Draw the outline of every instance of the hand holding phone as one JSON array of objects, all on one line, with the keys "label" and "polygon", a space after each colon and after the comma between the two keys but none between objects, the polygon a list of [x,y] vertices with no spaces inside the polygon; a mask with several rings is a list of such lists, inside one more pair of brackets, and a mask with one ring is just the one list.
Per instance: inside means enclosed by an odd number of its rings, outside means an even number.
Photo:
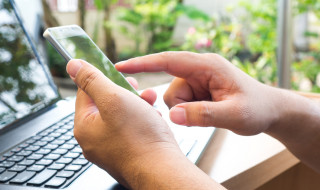
[{"label": "hand holding phone", "polygon": [[112,81],[116,84],[130,91],[139,96],[136,90],[132,87],[121,73],[116,70],[113,64],[90,38],[83,29],[76,25],[72,25],[68,26],[63,26],[59,27],[49,28],[44,32],[44,36],[56,49],[68,62],[72,59],[82,59],[88,62],[100,70],[106,76]]}]

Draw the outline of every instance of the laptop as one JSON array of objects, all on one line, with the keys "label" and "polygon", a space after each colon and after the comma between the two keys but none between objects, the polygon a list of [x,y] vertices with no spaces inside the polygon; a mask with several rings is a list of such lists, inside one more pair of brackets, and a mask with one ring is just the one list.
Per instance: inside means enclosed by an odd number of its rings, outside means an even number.
[{"label": "laptop", "polygon": [[[84,158],[81,148],[73,137],[73,123],[75,98],[62,99],[48,71],[47,66],[43,62],[44,58],[39,54],[32,38],[26,30],[14,2],[10,0],[0,0],[0,190],[67,189],[126,189],[120,185],[105,171],[94,165]],[[214,132],[215,128],[206,128],[177,126],[169,121],[168,110],[162,99],[158,98],[154,106],[161,111],[164,118],[169,124],[182,151],[192,162],[196,164]],[[154,88],[161,98],[168,85],[165,84]]]}]

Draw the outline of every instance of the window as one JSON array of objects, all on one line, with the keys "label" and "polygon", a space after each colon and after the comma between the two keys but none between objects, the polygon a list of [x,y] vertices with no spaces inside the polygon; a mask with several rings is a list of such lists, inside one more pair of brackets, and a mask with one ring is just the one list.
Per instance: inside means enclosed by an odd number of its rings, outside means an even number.
[{"label": "window", "polygon": [[78,8],[78,0],[58,0],[57,3],[57,7],[59,12],[76,12]]}]

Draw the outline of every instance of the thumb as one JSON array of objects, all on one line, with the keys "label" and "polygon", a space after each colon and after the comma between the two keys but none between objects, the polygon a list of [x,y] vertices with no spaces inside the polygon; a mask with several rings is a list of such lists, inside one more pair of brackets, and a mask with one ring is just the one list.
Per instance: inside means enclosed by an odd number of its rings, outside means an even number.
[{"label": "thumb", "polygon": [[78,86],[80,88],[94,101],[98,108],[101,104],[105,106],[106,102],[111,102],[104,100],[115,96],[115,94],[119,94],[122,89],[113,83],[111,80],[104,76],[104,74],[96,68],[84,61],[80,60],[70,60],[67,66],[67,71],[72,79]]},{"label": "thumb", "polygon": [[191,126],[212,126],[226,128],[230,125],[232,121],[231,112],[231,101],[212,102],[206,101],[202,101],[200,102],[193,102],[185,103],[177,105],[170,110],[170,118],[174,123],[182,125]]}]

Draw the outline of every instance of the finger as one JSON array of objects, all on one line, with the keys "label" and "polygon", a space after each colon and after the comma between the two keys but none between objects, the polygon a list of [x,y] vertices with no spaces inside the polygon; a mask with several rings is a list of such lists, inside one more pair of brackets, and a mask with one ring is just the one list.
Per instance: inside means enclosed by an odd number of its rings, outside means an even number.
[{"label": "finger", "polygon": [[67,66],[67,71],[71,77],[75,82],[95,103],[100,110],[105,110],[106,106],[110,106],[109,109],[114,107],[117,105],[113,105],[116,101],[120,106],[121,100],[127,92],[130,97],[130,92],[119,86],[115,84],[110,80],[106,77],[105,77],[103,73],[88,63],[84,61],[80,60],[71,60]]},{"label": "finger", "polygon": [[145,90],[141,93],[140,97],[150,104],[151,105],[153,105],[155,102],[157,98],[157,95],[155,91],[151,89],[147,89]]},{"label": "finger", "polygon": [[120,62],[115,65],[116,69],[122,72],[128,73],[149,72],[157,72],[164,71],[170,74],[178,77],[185,78],[190,75],[197,70],[204,72],[208,66],[208,60],[199,54],[188,52],[162,52],[164,53],[153,54],[141,57],[134,58],[127,61]]},{"label": "finger", "polygon": [[191,101],[193,100],[193,94],[192,89],[187,82],[183,79],[179,78],[175,78],[171,83],[164,95],[163,99],[167,106],[170,108],[178,104],[179,104]]},{"label": "finger", "polygon": [[137,80],[135,78],[131,77],[127,77],[126,80],[137,90],[139,86]]},{"label": "finger", "polygon": [[234,116],[231,101],[212,102],[202,101],[200,102],[193,102],[181,104],[174,107],[170,111],[170,118],[174,123],[182,125],[191,126],[211,126],[227,128],[235,121],[236,117],[231,117]]},{"label": "finger", "polygon": [[79,88],[77,94],[77,96],[75,106],[75,111],[76,109],[75,116],[75,128],[79,127],[77,126],[82,126],[81,124],[85,123],[85,119],[86,120],[90,117],[95,117],[95,116],[98,112],[98,110],[95,104],[91,98],[83,91]]}]

